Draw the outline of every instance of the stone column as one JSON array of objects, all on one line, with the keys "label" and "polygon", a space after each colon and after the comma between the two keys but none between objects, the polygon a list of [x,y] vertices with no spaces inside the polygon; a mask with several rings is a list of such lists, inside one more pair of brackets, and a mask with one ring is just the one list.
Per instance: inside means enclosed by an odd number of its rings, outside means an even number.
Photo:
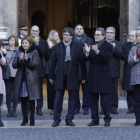
[{"label": "stone column", "polygon": [[133,30],[137,30],[139,25],[140,13],[140,1],[138,0],[129,0],[129,32],[131,32]]},{"label": "stone column", "polygon": [[3,17],[4,11],[3,12],[4,7],[3,0],[1,0],[0,3],[0,38],[1,40],[6,39],[7,39],[7,34],[8,36],[7,32],[7,28],[5,26],[4,28],[3,20],[4,22],[4,17],[3,19],[4,15]]}]

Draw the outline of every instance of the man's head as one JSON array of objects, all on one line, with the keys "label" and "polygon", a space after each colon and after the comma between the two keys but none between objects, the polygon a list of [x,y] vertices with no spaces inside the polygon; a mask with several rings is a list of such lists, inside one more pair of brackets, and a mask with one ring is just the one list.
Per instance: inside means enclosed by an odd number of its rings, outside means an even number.
[{"label": "man's head", "polygon": [[31,35],[34,37],[38,36],[40,32],[39,29],[39,27],[35,25],[33,27],[32,25],[31,31]]},{"label": "man's head", "polygon": [[29,30],[28,26],[24,25],[20,25],[22,26],[19,26],[19,31],[20,35],[25,36],[23,37],[28,36],[28,32]]},{"label": "man's head", "polygon": [[111,40],[115,38],[115,34],[116,32],[114,27],[107,27],[106,30],[106,38],[109,40]]},{"label": "man's head", "polygon": [[96,42],[101,42],[105,37],[105,29],[100,27],[98,28],[97,28],[94,35],[95,41]]},{"label": "man's head", "polygon": [[129,37],[129,41],[133,43],[134,45],[137,41],[137,37],[136,36],[137,32],[138,31],[134,30],[130,32]]},{"label": "man's head", "polygon": [[73,28],[69,27],[66,27],[63,31],[63,40],[66,42],[70,42],[72,39],[74,35],[74,31]]},{"label": "man's head", "polygon": [[75,29],[75,35],[79,38],[81,38],[83,36],[84,32],[83,26],[81,24],[77,24],[74,29]]}]

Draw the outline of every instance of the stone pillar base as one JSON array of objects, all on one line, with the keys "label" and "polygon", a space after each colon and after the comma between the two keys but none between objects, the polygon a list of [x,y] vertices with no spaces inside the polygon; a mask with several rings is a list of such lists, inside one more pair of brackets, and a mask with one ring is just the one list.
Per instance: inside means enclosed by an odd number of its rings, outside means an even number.
[{"label": "stone pillar base", "polygon": [[8,37],[7,28],[5,27],[0,27],[0,38],[1,40],[9,38]]}]

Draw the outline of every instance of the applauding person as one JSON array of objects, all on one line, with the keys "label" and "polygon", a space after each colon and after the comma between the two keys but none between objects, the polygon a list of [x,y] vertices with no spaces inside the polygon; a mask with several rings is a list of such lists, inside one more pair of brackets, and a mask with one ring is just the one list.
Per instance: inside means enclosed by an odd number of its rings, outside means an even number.
[{"label": "applauding person", "polygon": [[36,99],[40,99],[39,88],[39,80],[38,76],[37,69],[39,62],[39,55],[37,50],[35,50],[34,46],[31,46],[31,43],[29,39],[27,38],[23,38],[21,42],[22,46],[20,46],[18,51],[16,53],[12,64],[13,66],[13,68],[18,69],[17,72],[14,84],[14,99],[17,100],[19,96],[21,99],[21,105],[23,117],[23,121],[21,124],[22,127],[28,123],[27,110],[27,98],[28,98],[30,105],[30,126],[34,126],[35,124],[34,118],[35,106],[35,101]]}]

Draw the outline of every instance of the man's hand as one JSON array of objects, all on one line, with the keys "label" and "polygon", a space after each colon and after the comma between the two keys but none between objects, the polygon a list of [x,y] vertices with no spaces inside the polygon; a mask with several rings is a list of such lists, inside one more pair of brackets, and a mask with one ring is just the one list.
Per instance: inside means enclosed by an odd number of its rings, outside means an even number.
[{"label": "man's hand", "polygon": [[81,81],[83,85],[84,84],[86,83],[86,80],[83,80]]},{"label": "man's hand", "polygon": [[54,82],[54,80],[53,79],[49,79],[50,83],[53,84]]},{"label": "man's hand", "polygon": [[22,60],[24,53],[22,52],[21,51],[19,60]]},{"label": "man's hand", "polygon": [[116,45],[116,43],[111,43],[113,47],[113,51],[115,49]]},{"label": "man's hand", "polygon": [[97,45],[92,45],[92,50],[96,53],[100,52],[99,51]]},{"label": "man's hand", "polygon": [[36,45],[39,45],[39,37],[36,36],[34,39]]},{"label": "man's hand", "polygon": [[24,57],[26,61],[27,59],[28,61],[28,54],[26,52]]},{"label": "man's hand", "polygon": [[90,51],[90,46],[87,45],[87,43],[85,43],[84,50],[85,50],[88,55]]}]

